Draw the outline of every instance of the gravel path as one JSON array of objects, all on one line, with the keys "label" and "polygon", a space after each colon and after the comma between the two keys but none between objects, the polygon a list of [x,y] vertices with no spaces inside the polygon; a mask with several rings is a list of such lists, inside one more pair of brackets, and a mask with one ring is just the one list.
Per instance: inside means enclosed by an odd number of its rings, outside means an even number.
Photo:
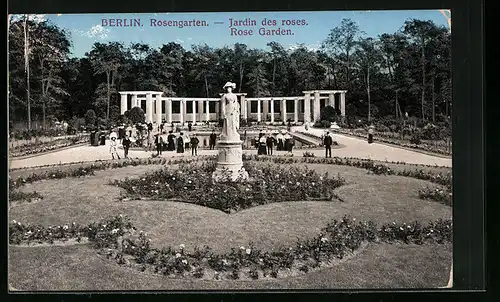
[{"label": "gravel path", "polygon": [[[336,134],[332,136],[337,142],[346,147],[332,150],[332,155],[340,157],[351,157],[384,161],[403,162],[417,164],[435,165],[451,167],[453,159],[434,156],[377,143],[369,144],[364,140],[357,138]],[[85,161],[105,160],[112,159],[109,150],[109,141],[107,141],[105,146],[92,146],[88,145],[76,147],[38,156],[22,159],[9,159],[9,168],[34,167],[44,165]],[[306,150],[311,153],[314,153],[316,157],[324,157],[325,153],[323,149],[297,149],[293,151],[294,156],[301,157]],[[152,152],[141,151],[137,150],[129,150],[129,157],[136,158],[144,158],[151,157]],[[191,156],[190,150],[183,154],[178,154],[174,152],[163,152],[163,157]],[[198,155],[213,155],[217,154],[217,150],[199,150]],[[325,131],[320,129],[308,129],[310,133],[321,135]],[[256,154],[256,150],[244,150],[243,152],[249,154]],[[119,149],[119,154],[123,155],[123,150]],[[276,154],[284,154],[287,152],[276,152]],[[300,131],[304,131],[302,126]]]}]

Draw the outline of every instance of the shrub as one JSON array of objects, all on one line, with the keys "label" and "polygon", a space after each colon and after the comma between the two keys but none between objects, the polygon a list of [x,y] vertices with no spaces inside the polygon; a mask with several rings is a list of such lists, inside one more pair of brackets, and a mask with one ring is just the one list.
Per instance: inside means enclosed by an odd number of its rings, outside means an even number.
[{"label": "shrub", "polygon": [[134,124],[143,123],[145,123],[145,114],[142,108],[140,107],[134,107],[127,111],[125,116]]},{"label": "shrub", "polygon": [[450,206],[452,205],[452,194],[448,189],[432,188],[428,187],[419,191],[419,197],[422,199],[427,199],[436,201],[444,204]]},{"label": "shrub", "polygon": [[303,157],[315,157],[315,154],[311,152],[307,151],[303,153]]},{"label": "shrub", "polygon": [[96,124],[97,120],[97,116],[94,110],[90,109],[85,113],[84,120],[85,118],[85,123],[88,128],[93,128]]},{"label": "shrub", "polygon": [[358,222],[346,215],[339,221],[335,220],[322,229],[319,235],[307,240],[299,240],[295,247],[282,248],[277,251],[263,252],[255,248],[251,243],[247,248],[241,247],[237,250],[233,248],[230,253],[222,254],[210,253],[201,253],[196,247],[194,253],[185,252],[183,248],[176,250],[170,247],[159,250],[150,247],[150,239],[141,231],[138,236],[133,235],[135,229],[127,217],[120,215],[86,226],[81,226],[74,223],[61,226],[48,227],[27,225],[14,221],[9,224],[9,244],[16,244],[36,242],[43,243],[53,243],[57,240],[81,239],[86,236],[100,254],[106,255],[108,259],[114,259],[118,265],[132,266],[143,272],[150,266],[153,272],[168,275],[203,277],[206,269],[213,271],[215,279],[239,279],[241,269],[246,268],[250,279],[258,279],[261,271],[264,276],[278,277],[280,270],[288,270],[295,266],[299,271],[307,272],[334,258],[340,259],[359,248],[363,242],[372,242],[383,241],[388,243],[401,242],[407,244],[443,243],[452,241],[452,220],[439,220],[423,225],[416,221],[411,223],[386,223],[379,228],[372,222]]},{"label": "shrub", "polygon": [[410,141],[410,143],[413,144],[417,145],[421,144],[420,135],[416,133],[415,133],[411,136]]},{"label": "shrub", "polygon": [[312,200],[336,200],[333,190],[344,184],[345,180],[339,177],[329,178],[328,174],[320,175],[313,170],[298,167],[286,168],[267,165],[258,167],[247,162],[243,164],[245,169],[253,177],[252,181],[244,183],[232,182],[213,182],[211,176],[216,166],[216,162],[213,161],[199,165],[181,165],[177,170],[165,169],[148,174],[138,179],[126,179],[112,183],[126,190],[129,198],[144,198],[162,200],[174,199],[197,204],[221,210],[225,212],[231,212],[273,202]]}]

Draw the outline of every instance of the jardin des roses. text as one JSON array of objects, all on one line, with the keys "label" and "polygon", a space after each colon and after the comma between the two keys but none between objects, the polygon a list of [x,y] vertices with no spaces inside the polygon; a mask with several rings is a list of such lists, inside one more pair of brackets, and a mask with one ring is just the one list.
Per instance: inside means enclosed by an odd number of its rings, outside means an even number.
[{"label": "jardin des roses. text", "polygon": [[270,36],[291,35],[295,35],[291,28],[291,27],[308,26],[307,21],[302,19],[300,20],[281,20],[269,19],[265,18],[259,22],[256,20],[249,18],[241,20],[229,18],[229,22],[230,36],[251,36],[257,34],[263,36]]}]

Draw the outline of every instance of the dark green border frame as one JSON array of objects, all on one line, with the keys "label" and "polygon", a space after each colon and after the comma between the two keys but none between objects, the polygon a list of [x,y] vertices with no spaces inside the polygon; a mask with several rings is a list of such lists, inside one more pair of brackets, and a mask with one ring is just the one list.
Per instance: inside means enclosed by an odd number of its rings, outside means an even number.
[{"label": "dark green border frame", "polygon": [[[173,0],[112,1],[92,0],[79,1],[57,0],[16,0],[8,3],[8,13],[67,13],[188,12],[247,11],[304,11],[327,10],[374,10],[451,9],[453,23],[452,33],[453,107],[453,147],[454,207],[453,211],[454,231],[453,257],[454,261],[454,289],[428,292],[419,294],[420,299],[443,296],[443,292],[448,292],[447,297],[455,300],[459,291],[479,292],[486,288],[485,245],[485,189],[484,172],[485,167],[483,114],[484,36],[484,1],[462,0],[457,1],[445,0],[435,1],[431,0],[407,1],[385,0],[372,1],[366,0],[340,0],[331,2],[316,0],[289,1],[271,0],[229,1],[207,0],[203,1]],[[391,294],[384,294],[387,290],[359,290],[356,299],[366,295],[371,299],[382,300],[385,295],[389,301],[407,291],[393,290]],[[318,290],[310,293],[339,293],[336,298],[348,299],[351,294],[339,294],[345,291],[332,291]],[[212,296],[218,300],[233,300],[243,298],[238,295],[225,295],[220,297]],[[301,296],[307,291],[280,292],[279,298],[286,298],[289,292]],[[6,236],[7,223],[3,223],[1,235]],[[12,298],[26,299],[25,294],[14,294]],[[3,255],[2,267],[7,267],[7,254]],[[259,292],[255,290],[253,298],[264,299]],[[3,113],[8,112],[8,102],[5,102]],[[4,146],[8,146],[6,135]],[[61,299],[69,299],[65,294]],[[51,300],[57,296],[49,295]],[[182,298],[195,297],[183,295]],[[216,292],[217,296],[225,292]],[[99,294],[99,298],[108,298]],[[1,282],[5,287],[8,282]],[[279,297],[270,296],[273,300]],[[7,245],[3,251],[7,253]],[[4,123],[6,130],[8,125]]]}]

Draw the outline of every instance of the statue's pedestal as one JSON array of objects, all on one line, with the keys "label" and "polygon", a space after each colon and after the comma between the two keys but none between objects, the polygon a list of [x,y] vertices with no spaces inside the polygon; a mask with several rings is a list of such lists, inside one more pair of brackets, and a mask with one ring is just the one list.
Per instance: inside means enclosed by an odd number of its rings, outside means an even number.
[{"label": "statue's pedestal", "polygon": [[212,176],[213,180],[218,182],[233,181],[243,181],[248,179],[248,172],[244,170],[243,166],[242,155],[243,155],[242,148],[242,141],[238,140],[232,141],[219,141],[217,145],[218,151],[218,160],[217,167]]}]

